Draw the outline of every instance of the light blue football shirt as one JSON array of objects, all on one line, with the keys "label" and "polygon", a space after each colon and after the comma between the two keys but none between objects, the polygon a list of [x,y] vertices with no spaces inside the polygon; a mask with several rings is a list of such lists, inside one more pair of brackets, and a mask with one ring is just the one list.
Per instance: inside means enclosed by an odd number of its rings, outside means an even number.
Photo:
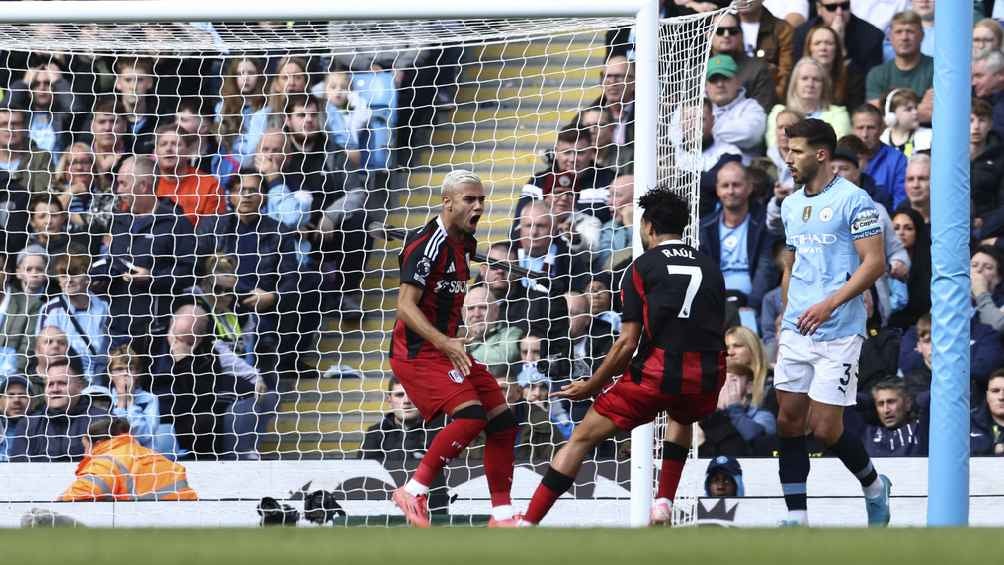
[{"label": "light blue football shirt", "polygon": [[719,220],[720,269],[724,277],[726,290],[736,290],[748,295],[752,292],[752,283],[750,272],[747,244],[749,220],[748,213],[739,226],[732,228],[727,227],[723,220]]},{"label": "light blue football shirt", "polygon": [[[861,263],[854,245],[855,240],[882,234],[882,222],[874,202],[866,192],[842,177],[837,177],[820,193],[809,197],[801,188],[783,200],[781,208],[781,215],[785,230],[787,247],[796,254],[788,290],[788,300],[781,327],[797,331],[796,320],[804,311],[836,292],[851,276]],[[828,341],[854,335],[864,335],[866,328],[866,313],[862,298],[857,296],[835,310],[830,318],[815,331],[811,338],[818,341]]]}]

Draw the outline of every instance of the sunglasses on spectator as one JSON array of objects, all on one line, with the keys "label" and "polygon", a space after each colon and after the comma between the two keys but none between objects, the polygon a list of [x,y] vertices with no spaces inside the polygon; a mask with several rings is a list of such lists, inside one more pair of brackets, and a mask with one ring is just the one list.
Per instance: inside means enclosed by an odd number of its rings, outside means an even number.
[{"label": "sunglasses on spectator", "polygon": [[845,1],[837,3],[827,4],[820,2],[821,6],[831,13],[836,12],[838,8],[846,12],[850,11],[851,7],[851,1]]},{"label": "sunglasses on spectator", "polygon": [[728,35],[733,36],[738,35],[740,31],[740,27],[736,27],[718,27],[715,32],[717,36],[724,36]]}]

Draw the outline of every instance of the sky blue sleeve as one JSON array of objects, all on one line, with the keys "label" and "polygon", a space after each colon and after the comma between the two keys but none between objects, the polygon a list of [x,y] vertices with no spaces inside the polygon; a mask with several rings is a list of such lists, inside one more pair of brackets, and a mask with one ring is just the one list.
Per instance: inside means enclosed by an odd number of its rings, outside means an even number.
[{"label": "sky blue sleeve", "polygon": [[857,190],[848,201],[846,211],[850,232],[851,240],[858,240],[882,234],[882,220],[874,202],[863,190]]}]

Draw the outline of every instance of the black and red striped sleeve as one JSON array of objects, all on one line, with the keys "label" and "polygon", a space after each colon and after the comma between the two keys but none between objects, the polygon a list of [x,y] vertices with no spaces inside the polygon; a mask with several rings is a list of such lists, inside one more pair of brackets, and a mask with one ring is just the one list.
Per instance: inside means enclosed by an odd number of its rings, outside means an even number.
[{"label": "black and red striped sleeve", "polygon": [[622,322],[635,322],[644,323],[645,290],[637,259],[628,267],[624,273],[621,286],[623,312],[622,310]]}]

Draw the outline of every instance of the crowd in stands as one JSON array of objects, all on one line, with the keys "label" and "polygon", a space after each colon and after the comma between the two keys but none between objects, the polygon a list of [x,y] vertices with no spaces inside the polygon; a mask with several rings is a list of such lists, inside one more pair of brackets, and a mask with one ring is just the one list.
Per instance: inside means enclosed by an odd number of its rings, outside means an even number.
[{"label": "crowd in stands", "polygon": [[[314,376],[305,355],[315,349],[321,319],[362,317],[359,292],[370,240],[364,227],[382,206],[389,172],[408,163],[407,150],[436,105],[450,106],[462,48],[438,47],[385,58],[269,55],[230,58],[94,57],[86,61],[60,54],[9,53],[0,116],[0,223],[4,223],[0,365],[3,371],[0,459],[61,461],[79,458],[89,418],[110,413],[126,419],[140,444],[177,457],[255,458],[276,409],[280,378]],[[755,0],[722,20],[714,35],[701,107],[677,109],[677,116],[704,115],[699,155],[680,144],[673,163],[700,173],[700,220],[692,226],[702,252],[718,260],[728,289],[727,377],[716,412],[700,423],[699,450],[706,457],[772,455],[776,447],[776,405],[772,383],[780,310],[780,255],[785,246],[779,203],[798,188],[786,168],[786,128],[805,116],[825,120],[839,135],[832,168],[862,187],[879,204],[886,235],[887,274],[864,295],[870,317],[860,362],[858,405],[844,417],[873,456],[921,456],[927,453],[931,372],[930,223],[934,0]],[[588,409],[588,402],[553,401],[547,393],[594,371],[620,331],[620,278],[632,258],[634,108],[632,30],[609,32],[608,58],[596,77],[603,91],[560,128],[540,170],[526,181],[513,211],[510,237],[482,249],[487,257],[466,296],[462,317],[470,354],[496,376],[521,423],[519,457],[547,462]],[[1002,1],[976,0],[970,149],[972,184],[972,454],[1004,455],[1004,70]],[[391,378],[385,395],[390,411],[367,432],[359,456],[383,461],[421,458],[438,425],[422,422],[400,384]],[[665,0],[663,16],[715,10],[726,1]],[[599,447],[599,456],[616,457],[621,452],[613,441]]]}]

